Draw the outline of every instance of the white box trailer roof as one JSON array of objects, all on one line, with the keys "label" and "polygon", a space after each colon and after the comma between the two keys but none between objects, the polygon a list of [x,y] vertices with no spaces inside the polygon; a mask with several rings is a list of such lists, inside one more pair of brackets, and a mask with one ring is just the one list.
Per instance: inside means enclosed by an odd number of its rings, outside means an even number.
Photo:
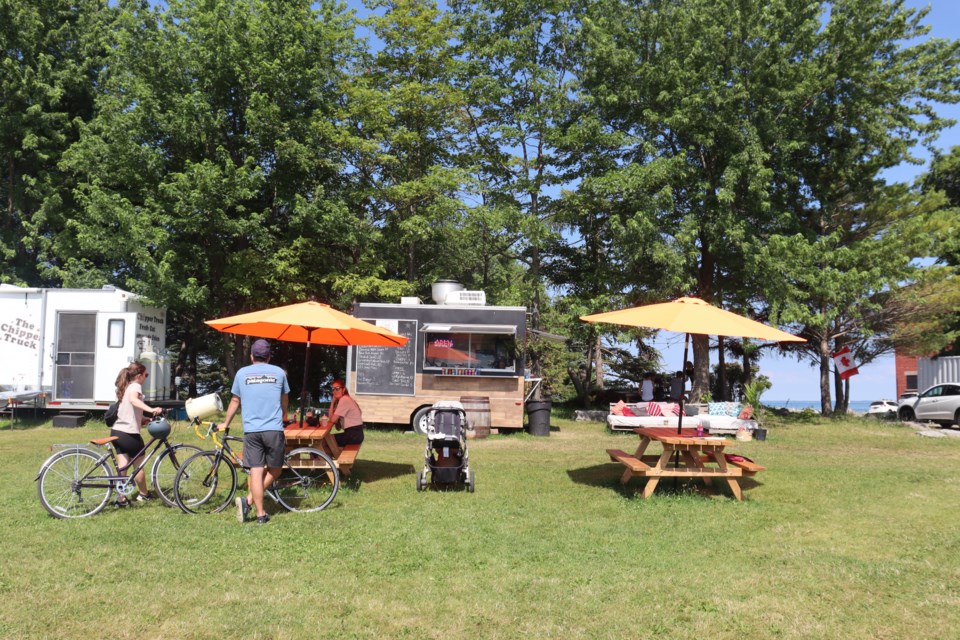
[{"label": "white box trailer roof", "polygon": [[162,366],[166,345],[166,310],[144,305],[136,295],[111,286],[98,289],[27,288],[0,284],[0,381],[0,390],[6,394],[41,392],[48,407],[83,409],[101,408],[115,400],[115,380],[120,369],[136,359],[141,359],[159,375],[148,377],[150,388],[144,390],[148,398],[163,398],[169,388]]}]

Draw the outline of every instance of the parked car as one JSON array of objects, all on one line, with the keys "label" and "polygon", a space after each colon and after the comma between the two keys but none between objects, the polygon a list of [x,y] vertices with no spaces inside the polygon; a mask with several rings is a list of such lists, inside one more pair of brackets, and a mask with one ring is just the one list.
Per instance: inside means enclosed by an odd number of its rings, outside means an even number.
[{"label": "parked car", "polygon": [[915,398],[908,399],[899,405],[898,414],[899,420],[908,421],[934,422],[946,426],[953,424],[960,424],[960,383],[954,382],[948,382],[932,386],[921,393]]},{"label": "parked car", "polygon": [[890,400],[881,400],[877,401],[871,402],[866,413],[867,416],[882,418],[893,418],[897,416],[898,412],[898,404]]},{"label": "parked car", "polygon": [[908,391],[903,393],[899,396],[897,402],[899,406],[908,401],[915,399],[919,394],[918,392],[914,391]]}]

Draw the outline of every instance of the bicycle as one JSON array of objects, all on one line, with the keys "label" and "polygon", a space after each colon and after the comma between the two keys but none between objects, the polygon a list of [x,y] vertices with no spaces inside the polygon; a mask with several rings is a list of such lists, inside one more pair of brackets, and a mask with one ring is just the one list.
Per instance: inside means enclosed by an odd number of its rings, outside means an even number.
[{"label": "bicycle", "polygon": [[[219,513],[232,504],[238,487],[237,467],[247,472],[239,455],[231,449],[230,442],[242,442],[242,438],[229,435],[229,428],[223,430],[223,440],[217,439],[218,425],[212,422],[204,435],[195,424],[195,430],[201,439],[211,437],[217,448],[195,454],[185,461],[174,478],[173,493],[177,505],[186,513]],[[323,510],[333,501],[339,489],[339,472],[334,462],[326,452],[309,447],[299,447],[285,454],[282,474],[264,493],[290,512],[309,512]]]},{"label": "bicycle", "polygon": [[[35,479],[38,483],[38,492],[41,503],[50,514],[58,518],[80,518],[95,515],[105,507],[114,491],[130,500],[138,490],[134,478],[159,451],[150,471],[150,480],[156,494],[164,504],[171,507],[175,505],[173,490],[176,473],[187,458],[203,450],[194,445],[169,443],[170,425],[165,419],[157,419],[146,425],[152,438],[138,455],[122,467],[118,465],[115,448],[111,445],[119,437],[111,436],[90,440],[89,444],[108,449],[103,453],[83,445],[73,445],[49,457],[42,465]],[[142,461],[133,468],[133,460],[142,457]]]}]

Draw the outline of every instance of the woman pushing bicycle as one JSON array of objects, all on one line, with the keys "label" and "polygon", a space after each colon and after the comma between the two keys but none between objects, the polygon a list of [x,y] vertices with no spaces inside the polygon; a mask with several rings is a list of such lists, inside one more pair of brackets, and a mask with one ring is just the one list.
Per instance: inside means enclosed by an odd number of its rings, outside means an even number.
[{"label": "woman pushing bicycle", "polygon": [[[116,393],[119,404],[116,423],[111,427],[110,435],[120,438],[112,444],[117,451],[118,466],[123,470],[132,459],[134,465],[139,465],[145,446],[141,433],[145,413],[156,415],[162,414],[162,408],[148,406],[143,399],[142,385],[148,376],[145,365],[135,361],[120,371],[116,380]],[[140,469],[134,478],[139,491],[136,500],[142,502],[152,499],[147,487],[144,470]],[[126,507],[130,502],[121,493],[116,503],[118,507]]]}]

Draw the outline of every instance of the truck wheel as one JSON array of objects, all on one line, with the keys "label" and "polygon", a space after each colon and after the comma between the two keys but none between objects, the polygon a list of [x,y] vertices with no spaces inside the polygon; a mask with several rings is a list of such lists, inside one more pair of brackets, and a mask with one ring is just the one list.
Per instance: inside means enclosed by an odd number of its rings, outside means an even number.
[{"label": "truck wheel", "polygon": [[413,431],[420,435],[426,435],[427,431],[427,418],[432,407],[428,406],[419,409],[415,412],[411,421],[411,424]]}]

